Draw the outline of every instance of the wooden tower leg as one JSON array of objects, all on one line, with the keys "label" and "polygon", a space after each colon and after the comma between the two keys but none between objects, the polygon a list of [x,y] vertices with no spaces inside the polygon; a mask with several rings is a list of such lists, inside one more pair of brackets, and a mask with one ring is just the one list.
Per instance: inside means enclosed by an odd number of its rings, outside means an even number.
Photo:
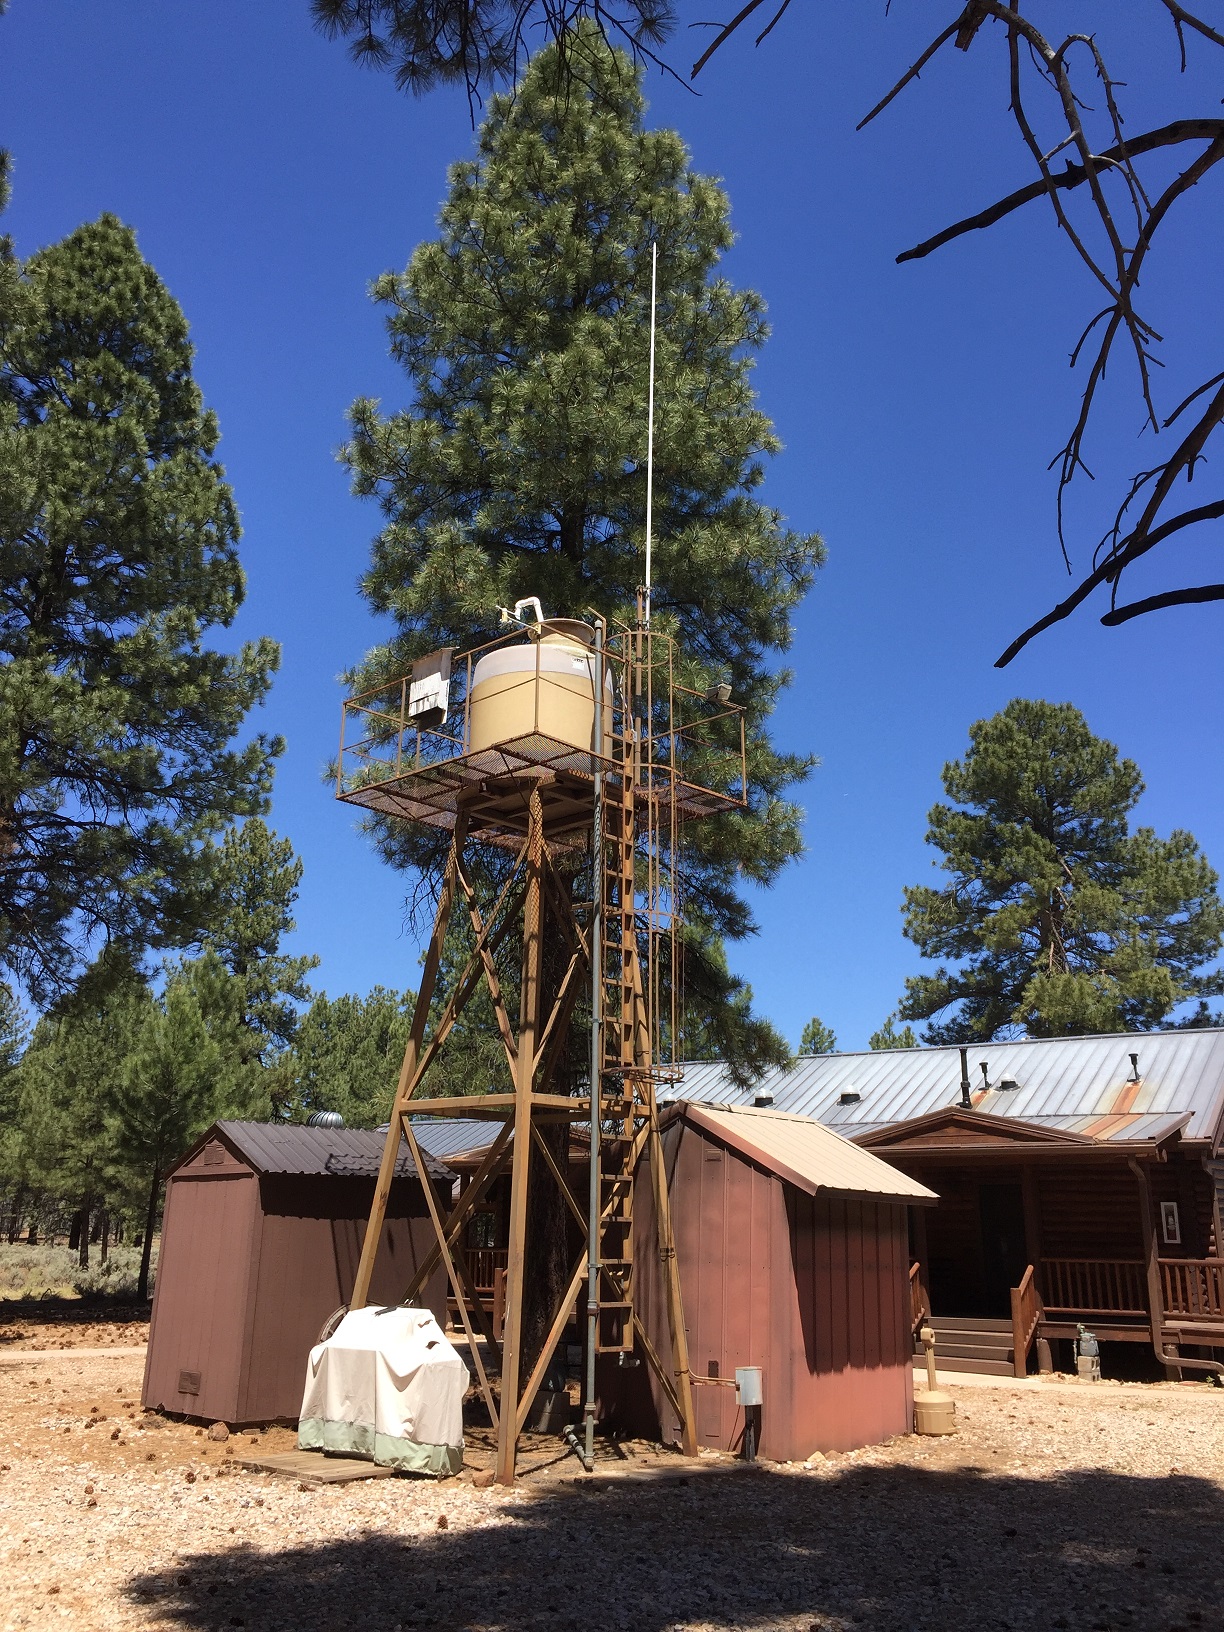
[{"label": "wooden tower leg", "polygon": [[370,1214],[350,1302],[354,1310],[368,1304],[370,1286],[402,1136],[402,1119],[411,1091],[442,958],[465,837],[465,824],[462,813],[457,820],[443,881],[434,927],[424,963],[409,1035],[399,1077]]},{"label": "wooden tower leg", "polygon": [[697,1457],[698,1450],[686,1328],[684,1322],[680,1281],[663,1150],[653,1083],[649,1085],[650,1101],[649,1155],[660,1259],[665,1278],[666,1301],[674,1371],[681,1410],[682,1449],[686,1456]]},{"label": "wooden tower leg", "polygon": [[508,1485],[514,1483],[522,1335],[522,1316],[528,1194],[531,1151],[532,1096],[535,1070],[542,960],[542,895],[543,839],[542,806],[538,788],[530,795],[527,860],[527,886],[524,908],[522,973],[516,1067],[509,1240],[506,1279],[506,1300],[496,1472],[497,1483]]},{"label": "wooden tower leg", "polygon": [[[672,1361],[681,1421],[682,1445],[685,1456],[698,1456],[698,1450],[686,1328],[684,1321],[681,1287],[654,1082],[646,1075],[641,1090],[647,1099],[647,1138],[656,1224],[657,1245],[664,1278]],[[639,957],[635,945],[632,951],[632,1034],[639,1063],[649,1062],[650,1037]]]}]

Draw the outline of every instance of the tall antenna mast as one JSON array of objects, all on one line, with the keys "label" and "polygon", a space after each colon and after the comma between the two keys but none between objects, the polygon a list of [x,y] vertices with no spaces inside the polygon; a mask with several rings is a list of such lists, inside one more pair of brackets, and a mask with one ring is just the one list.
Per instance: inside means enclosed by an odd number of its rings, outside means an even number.
[{"label": "tall antenna mast", "polygon": [[651,618],[653,473],[655,362],[657,258],[657,242],[652,240],[650,328],[649,353],[648,420],[647,477],[645,531],[645,576],[644,625],[649,629]]}]

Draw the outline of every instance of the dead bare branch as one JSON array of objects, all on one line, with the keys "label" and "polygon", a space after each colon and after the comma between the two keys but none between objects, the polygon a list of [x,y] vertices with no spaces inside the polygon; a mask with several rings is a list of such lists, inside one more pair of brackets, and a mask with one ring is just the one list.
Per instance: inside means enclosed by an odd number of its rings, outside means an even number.
[{"label": "dead bare branch", "polygon": [[[971,231],[991,226],[1024,205],[1047,195],[1048,185],[1045,180],[1038,180],[1012,193],[986,209],[955,223],[896,257],[898,264],[923,258],[950,241]],[[1130,139],[1125,144],[1125,154],[1132,159],[1160,148],[1194,140],[1213,141],[1224,137],[1224,118],[1180,120]],[[1084,166],[1068,163],[1064,171],[1052,173],[1052,185],[1063,190],[1078,187],[1088,178]],[[1112,165],[1125,156],[1120,145],[1095,156],[1098,166]]]},{"label": "dead bare branch", "polygon": [[1115,627],[1136,617],[1158,610],[1180,605],[1199,604],[1224,599],[1224,584],[1191,587],[1157,594],[1112,610],[1101,618],[1101,624],[1110,627]]}]

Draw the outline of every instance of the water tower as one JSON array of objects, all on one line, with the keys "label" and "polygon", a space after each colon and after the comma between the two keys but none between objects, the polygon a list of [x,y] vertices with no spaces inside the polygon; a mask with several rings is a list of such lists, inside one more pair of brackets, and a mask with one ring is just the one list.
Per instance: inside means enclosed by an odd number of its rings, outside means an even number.
[{"label": "water tower", "polygon": [[[596,1354],[645,1359],[681,1425],[684,1450],[697,1454],[692,1394],[657,1110],[657,1089],[676,1080],[682,981],[677,871],[682,825],[744,804],[746,783],[744,721],[724,685],[702,692],[678,683],[680,654],[670,636],[650,628],[647,602],[633,626],[545,616],[534,598],[503,614],[507,634],[467,651],[444,649],[416,662],[409,675],[345,701],[336,791],[343,802],[449,834],[434,927],[427,949],[351,1306],[365,1305],[397,1154],[406,1140],[430,1199],[437,1245],[404,1292],[412,1298],[440,1260],[444,1264],[497,1440],[497,1479],[513,1482],[517,1443],[576,1301],[587,1288],[586,1455],[594,1426]],[[529,1275],[528,1184],[534,1163],[548,1170],[584,1239],[584,1251],[551,1315],[546,1340],[527,1377],[522,1376],[523,1289]],[[430,1074],[474,994],[487,992],[507,1066],[508,1091],[431,1097]],[[427,1116],[488,1119],[503,1124],[474,1177],[445,1217],[434,1205],[412,1119]],[[508,1166],[511,1176],[502,1343],[472,1285],[461,1238],[476,1208]],[[667,1284],[671,1354],[659,1356],[634,1310],[633,1194],[643,1156],[647,1158]],[[541,1129],[558,1123],[585,1126],[590,1140],[590,1193],[579,1198]],[[556,1079],[578,1006],[590,1007],[591,1046],[585,1083]],[[446,935],[456,912],[467,918],[469,957],[445,992],[439,989]],[[472,853],[485,847],[501,854],[497,894],[478,892],[467,867]],[[495,1364],[485,1367],[477,1327]]]}]

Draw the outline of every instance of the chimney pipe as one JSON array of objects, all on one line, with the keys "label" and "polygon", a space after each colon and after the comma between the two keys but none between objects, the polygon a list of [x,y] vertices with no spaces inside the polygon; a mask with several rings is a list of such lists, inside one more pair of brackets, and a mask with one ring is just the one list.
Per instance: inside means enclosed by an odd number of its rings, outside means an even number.
[{"label": "chimney pipe", "polygon": [[1131,1081],[1137,1084],[1140,1080],[1138,1061],[1139,1056],[1137,1052],[1130,1052],[1129,1057],[1131,1062],[1132,1070]]},{"label": "chimney pipe", "polygon": [[961,1079],[960,1083],[961,1093],[961,1107],[966,1108],[972,1108],[971,1090],[967,1055],[969,1050],[963,1046],[959,1048],[961,1072]]}]

